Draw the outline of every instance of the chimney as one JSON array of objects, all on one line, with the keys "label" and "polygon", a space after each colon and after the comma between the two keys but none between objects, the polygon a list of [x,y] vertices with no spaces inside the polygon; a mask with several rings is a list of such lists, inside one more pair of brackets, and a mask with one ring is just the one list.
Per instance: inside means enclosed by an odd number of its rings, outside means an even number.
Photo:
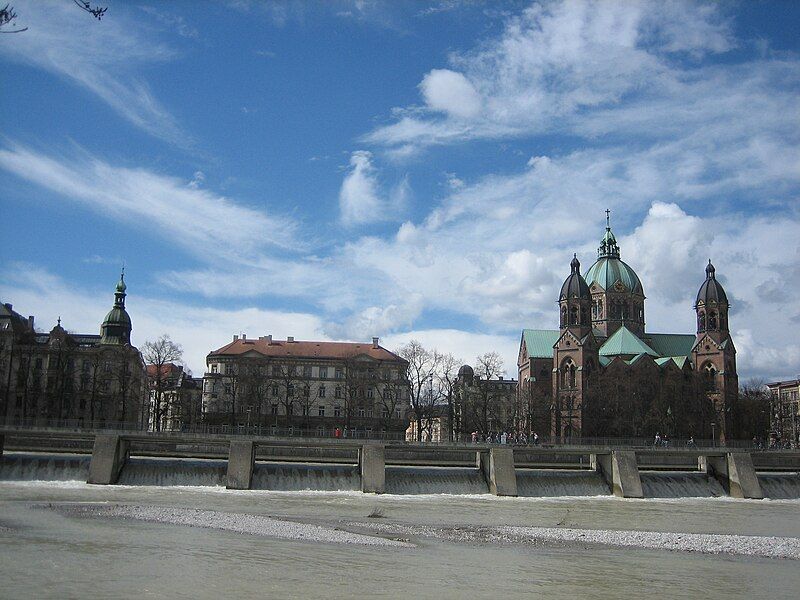
[{"label": "chimney", "polygon": [[289,343],[293,343],[295,341],[293,336],[287,336],[287,342]]},{"label": "chimney", "polygon": [[35,330],[34,329],[34,317],[33,315],[29,315],[28,318],[28,324],[31,331]]},{"label": "chimney", "polygon": [[243,341],[247,339],[245,333],[243,333],[241,334],[242,338]]},{"label": "chimney", "polygon": [[372,337],[372,348],[374,349],[378,349],[379,347],[379,337]]},{"label": "chimney", "polygon": [[272,344],[272,334],[268,334],[270,335],[266,336],[266,340],[268,344]]},{"label": "chimney", "polygon": [[499,381],[503,381],[504,379],[505,378],[501,375],[498,377]]},{"label": "chimney", "polygon": [[233,337],[233,342],[238,341],[239,337],[238,335],[234,334]]}]

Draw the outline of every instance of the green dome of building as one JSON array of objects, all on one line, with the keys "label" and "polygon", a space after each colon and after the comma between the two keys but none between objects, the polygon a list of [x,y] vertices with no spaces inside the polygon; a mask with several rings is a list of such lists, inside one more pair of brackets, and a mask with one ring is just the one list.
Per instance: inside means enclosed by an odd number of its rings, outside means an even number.
[{"label": "green dome of building", "polygon": [[599,284],[605,291],[613,288],[617,281],[621,282],[627,290],[636,294],[644,295],[642,284],[633,269],[623,261],[616,257],[600,257],[590,268],[587,272],[585,278],[590,288],[593,283]]},{"label": "green dome of building", "polygon": [[589,269],[586,274],[585,279],[588,285],[597,284],[605,290],[612,290],[616,283],[619,282],[624,285],[627,291],[644,296],[643,287],[638,277],[633,269],[621,259],[618,244],[608,222],[607,226],[598,251],[598,259]]},{"label": "green dome of building", "polygon": [[125,308],[126,286],[124,279],[124,270],[116,287],[114,307],[107,313],[101,327],[101,344],[112,345],[124,345],[130,343],[130,337],[132,326],[131,320]]}]

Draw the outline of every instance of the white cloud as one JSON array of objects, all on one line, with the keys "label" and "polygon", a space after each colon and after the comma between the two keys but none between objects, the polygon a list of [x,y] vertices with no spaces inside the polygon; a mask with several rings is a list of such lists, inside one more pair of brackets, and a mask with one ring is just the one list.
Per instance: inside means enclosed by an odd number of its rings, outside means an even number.
[{"label": "white cloud", "polygon": [[476,116],[481,108],[481,99],[474,87],[463,74],[445,69],[434,69],[428,73],[419,85],[426,103],[430,109],[445,112],[455,117],[468,118]]},{"label": "white cloud", "polygon": [[[518,15],[508,19],[501,35],[486,40],[473,50],[449,55],[449,68],[428,71],[419,86],[425,106],[396,110],[397,121],[371,131],[364,140],[387,147],[393,156],[408,157],[430,144],[450,144],[478,138],[495,138],[564,131],[587,137],[627,130],[654,135],[681,127],[710,125],[733,112],[762,121],[763,111],[754,111],[746,100],[754,90],[756,101],[774,107],[794,103],[794,94],[789,91],[763,93],[763,65],[751,61],[735,65],[703,64],[701,59],[707,54],[725,52],[735,46],[732,29],[720,5],[685,2],[600,2],[589,0],[535,3]],[[797,67],[775,60],[771,68],[797,73]],[[680,61],[681,56],[692,56],[695,62]]]},{"label": "white cloud", "polygon": [[347,225],[357,225],[392,220],[404,209],[411,192],[410,184],[406,176],[391,191],[387,198],[381,191],[377,171],[372,161],[372,154],[367,151],[354,151],[350,159],[350,167],[342,183],[339,194],[340,216],[343,223]]},{"label": "white cloud", "polygon": [[20,26],[29,26],[27,31],[0,45],[0,53],[10,59],[37,67],[64,78],[94,94],[131,123],[154,136],[186,147],[191,142],[178,126],[174,117],[154,96],[145,81],[136,74],[138,67],[172,58],[174,54],[172,50],[147,35],[137,19],[125,15],[124,11],[116,11],[113,18],[106,18],[100,23],[75,7],[71,2],[34,2],[23,0],[14,3]]},{"label": "white cloud", "polygon": [[245,263],[259,260],[266,248],[275,247],[295,249],[302,246],[295,241],[296,226],[292,220],[279,216],[271,216],[236,203],[229,199],[190,185],[181,180],[144,170],[112,166],[78,149],[71,156],[57,157],[45,155],[12,143],[6,149],[0,148],[0,167],[17,176],[52,191],[66,199],[84,206],[106,217],[133,225],[146,232],[156,234],[210,261],[231,260]]}]

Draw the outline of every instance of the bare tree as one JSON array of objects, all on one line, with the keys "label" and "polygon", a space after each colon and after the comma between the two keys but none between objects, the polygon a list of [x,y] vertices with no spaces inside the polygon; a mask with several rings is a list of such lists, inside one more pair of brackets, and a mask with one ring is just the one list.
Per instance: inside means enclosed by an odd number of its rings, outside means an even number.
[{"label": "bare tree", "polygon": [[489,352],[477,357],[475,370],[476,384],[472,391],[465,400],[465,410],[469,419],[481,434],[488,434],[494,427],[504,428],[508,426],[507,419],[510,407],[504,406],[505,395],[498,392],[490,382],[497,379],[504,373],[503,360],[497,352]]},{"label": "bare tree", "polygon": [[[28,30],[28,27],[16,28],[16,23],[17,15],[13,6],[7,4],[2,8],[0,8],[0,33],[20,33]],[[104,16],[108,9],[107,7],[92,6],[88,0],[73,0],[73,3],[81,9],[91,15],[99,21]],[[3,29],[3,27],[10,25],[12,29]]]},{"label": "bare tree", "polygon": [[447,441],[453,441],[462,435],[461,420],[456,421],[455,406],[455,386],[458,370],[463,361],[456,359],[451,353],[440,353],[435,350],[437,367],[435,378],[437,390],[436,395],[445,400],[447,405],[447,433],[448,437]]},{"label": "bare tree", "polygon": [[153,426],[155,431],[160,431],[162,419],[167,408],[166,395],[169,386],[168,365],[181,361],[183,354],[181,346],[172,341],[168,335],[164,334],[154,341],[145,341],[142,354],[147,365],[152,365],[152,371],[149,375],[151,392],[153,400]]},{"label": "bare tree", "polygon": [[409,386],[410,402],[416,422],[417,436],[417,441],[423,441],[423,429],[428,427],[432,415],[435,409],[435,403],[438,398],[434,391],[434,382],[441,358],[440,354],[425,349],[420,342],[413,340],[399,349],[395,352],[408,362],[406,377]]}]

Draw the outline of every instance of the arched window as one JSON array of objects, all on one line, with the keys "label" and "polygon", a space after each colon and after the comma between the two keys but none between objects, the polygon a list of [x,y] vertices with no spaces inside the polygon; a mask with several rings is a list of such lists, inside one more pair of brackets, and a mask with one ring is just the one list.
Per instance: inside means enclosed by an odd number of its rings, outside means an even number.
[{"label": "arched window", "polygon": [[581,323],[586,325],[589,321],[588,313],[587,309],[584,306],[581,310]]},{"label": "arched window", "polygon": [[567,358],[562,365],[562,388],[571,389],[576,387],[576,374],[577,368],[571,358]]},{"label": "arched window", "polygon": [[717,316],[716,312],[713,311],[709,313],[708,320],[708,328],[711,330],[715,330],[717,327]]},{"label": "arched window", "polygon": [[567,310],[566,306],[563,306],[561,310],[561,325],[564,326],[567,324]]},{"label": "arched window", "polygon": [[570,324],[573,325],[578,325],[578,321],[579,317],[578,308],[573,306],[570,310]]},{"label": "arched window", "polygon": [[711,362],[707,362],[703,368],[703,377],[705,386],[707,390],[716,390],[716,378],[717,370]]},{"label": "arched window", "polygon": [[704,331],[705,329],[706,324],[705,313],[704,311],[700,311],[698,314],[698,331]]}]

